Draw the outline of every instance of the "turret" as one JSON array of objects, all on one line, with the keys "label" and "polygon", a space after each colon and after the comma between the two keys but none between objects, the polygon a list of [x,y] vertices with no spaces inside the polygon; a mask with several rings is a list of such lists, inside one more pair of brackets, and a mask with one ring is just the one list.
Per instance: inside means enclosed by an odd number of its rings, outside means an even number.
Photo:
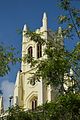
[{"label": "turret", "polygon": [[17,104],[18,106],[18,102],[19,90],[20,78],[20,71],[18,71],[16,79],[16,81],[14,89],[14,105]]},{"label": "turret", "polygon": [[21,98],[23,98],[23,83],[21,74],[21,70],[19,71],[18,71],[15,85],[14,92],[14,106],[17,105],[18,105],[22,106],[22,102],[23,102]]},{"label": "turret", "polygon": [[[23,58],[25,56],[26,52],[26,45],[29,38],[27,34],[28,30],[28,27],[26,25],[26,23],[23,28],[22,35],[22,60]],[[22,61],[21,70],[23,71],[24,66],[23,68],[24,65],[24,62]]]},{"label": "turret", "polygon": [[47,30],[47,17],[45,12],[44,12],[42,21],[43,25],[43,28],[46,32]]}]

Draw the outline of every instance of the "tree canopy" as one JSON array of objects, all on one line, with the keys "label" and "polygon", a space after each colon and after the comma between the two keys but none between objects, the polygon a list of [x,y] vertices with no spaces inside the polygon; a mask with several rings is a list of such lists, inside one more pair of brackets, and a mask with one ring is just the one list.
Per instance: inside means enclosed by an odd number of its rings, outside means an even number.
[{"label": "tree canopy", "polygon": [[[70,90],[73,91],[73,89],[79,91],[80,87],[80,68],[80,36],[79,32],[80,26],[80,10],[76,8],[72,7],[72,5],[71,0],[61,0],[59,5],[66,13],[66,15],[61,15],[57,18],[59,18],[59,23],[61,24],[65,23],[65,25],[63,25],[62,29],[60,28],[56,31],[55,31],[51,41],[50,39],[46,41],[45,42],[46,47],[44,51],[44,57],[45,55],[48,56],[44,59],[36,61],[32,59],[31,62],[32,65],[35,65],[32,63],[37,63],[36,68],[37,66],[37,70],[36,72],[33,76],[32,79],[36,80],[37,78],[38,82],[41,77],[49,86],[49,84],[54,86],[62,93],[66,92],[64,86],[65,83],[68,87],[69,92]],[[70,51],[66,49],[64,45],[64,41],[68,39],[78,39],[78,41],[74,48]],[[38,40],[38,34],[32,34],[31,38],[35,41],[38,42],[40,42],[40,35]],[[66,81],[65,76],[66,76],[68,83]],[[37,36],[37,40],[35,39],[36,37],[34,36]],[[73,73],[69,72],[72,70]],[[70,85],[69,87],[69,83]],[[42,42],[42,39],[41,40]]]},{"label": "tree canopy", "polygon": [[25,111],[18,106],[13,107],[10,109],[9,110],[9,114],[8,114],[6,119],[9,120],[79,120],[80,118],[80,96],[79,94],[69,93],[70,94],[66,94],[58,97],[58,99],[54,102],[55,101],[48,103],[46,103],[41,106],[37,107],[36,110],[32,111],[33,110],[27,111]]},{"label": "tree canopy", "polygon": [[10,70],[10,66],[11,64],[15,64],[15,63],[20,61],[20,58],[19,58],[17,53],[14,47],[13,46],[9,47],[7,47],[3,44],[0,44],[0,77],[2,77],[6,75],[6,73],[7,75]]}]

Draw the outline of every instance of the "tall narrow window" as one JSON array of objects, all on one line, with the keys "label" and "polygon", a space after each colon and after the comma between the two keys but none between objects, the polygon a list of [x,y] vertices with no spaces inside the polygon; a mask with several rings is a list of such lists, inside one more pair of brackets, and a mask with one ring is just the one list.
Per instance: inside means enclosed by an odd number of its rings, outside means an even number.
[{"label": "tall narrow window", "polygon": [[36,109],[34,107],[34,101],[32,101],[32,110]]},{"label": "tall narrow window", "polygon": [[41,44],[37,44],[37,58],[43,57],[42,56],[42,45]]},{"label": "tall narrow window", "polygon": [[29,47],[28,49],[28,53],[30,56],[31,58],[33,53],[32,47]]},{"label": "tall narrow window", "polygon": [[37,106],[37,100],[35,100],[35,110]]},{"label": "tall narrow window", "polygon": [[35,100],[32,100],[32,110],[35,110],[37,106],[37,99],[33,99]]}]

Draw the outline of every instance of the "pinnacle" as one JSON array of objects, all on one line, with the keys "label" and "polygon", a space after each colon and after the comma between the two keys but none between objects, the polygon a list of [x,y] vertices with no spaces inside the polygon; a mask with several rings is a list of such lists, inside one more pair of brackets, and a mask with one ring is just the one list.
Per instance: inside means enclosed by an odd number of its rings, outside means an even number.
[{"label": "pinnacle", "polygon": [[23,31],[27,31],[28,29],[26,25],[26,23],[23,28]]}]

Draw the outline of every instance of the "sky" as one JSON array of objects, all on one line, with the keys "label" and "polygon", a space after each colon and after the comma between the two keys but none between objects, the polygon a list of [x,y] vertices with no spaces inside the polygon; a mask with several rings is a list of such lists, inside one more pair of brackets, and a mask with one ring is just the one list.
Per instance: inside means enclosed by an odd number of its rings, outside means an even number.
[{"label": "sky", "polygon": [[[19,34],[15,31],[18,29],[22,30],[24,24],[26,24],[31,30],[35,30],[36,28],[40,28],[42,24],[42,17],[44,12],[46,12],[48,19],[48,28],[51,28],[54,32],[60,25],[58,23],[58,16],[64,13],[58,6],[58,0],[24,0],[0,0],[0,43],[2,42],[7,46],[13,45],[16,49],[18,51],[19,51],[21,57],[21,50],[22,38],[21,34]],[[8,75],[4,76],[5,77],[0,77],[0,89],[4,90],[3,91],[4,103],[6,109],[9,105],[9,96],[12,95],[13,95],[13,91],[14,85],[16,79],[16,75],[18,71],[19,69],[20,71],[20,63],[15,64],[17,65],[11,66],[11,70]],[[80,0],[73,0],[73,5],[80,6]],[[69,47],[72,47],[72,43],[73,44],[75,43],[71,41],[71,46]],[[70,45],[70,42],[68,42],[66,43]]]}]

